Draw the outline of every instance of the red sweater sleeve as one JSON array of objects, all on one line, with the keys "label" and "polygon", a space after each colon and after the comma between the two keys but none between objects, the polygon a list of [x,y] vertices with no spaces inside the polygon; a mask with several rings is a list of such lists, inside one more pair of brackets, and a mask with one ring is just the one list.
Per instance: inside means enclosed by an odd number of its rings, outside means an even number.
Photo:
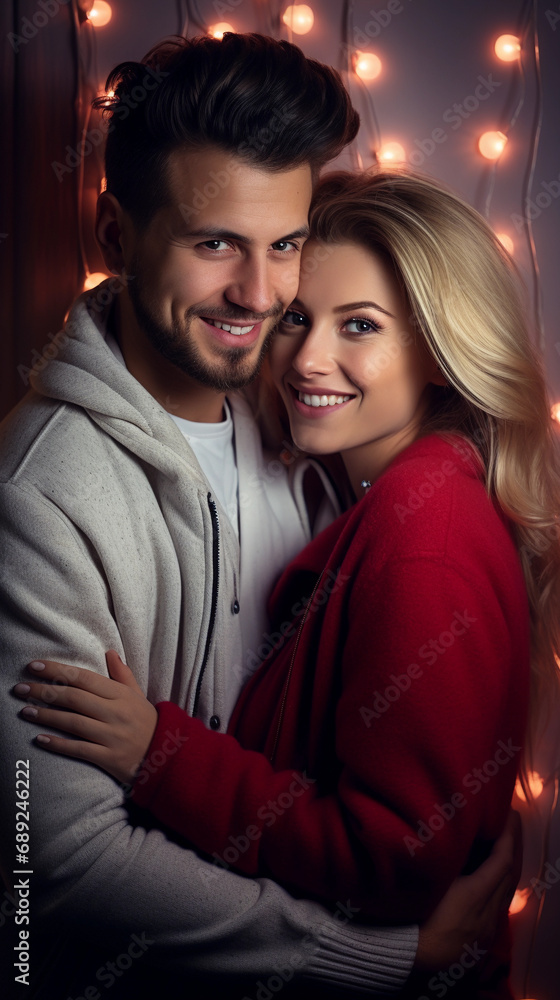
[{"label": "red sweater sleeve", "polygon": [[457,567],[429,557],[389,561],[380,574],[371,574],[366,544],[352,580],[348,603],[348,629],[342,652],[342,689],[336,712],[336,752],[341,768],[336,792],[322,795],[314,780],[293,770],[275,771],[264,755],[243,749],[232,736],[210,732],[200,723],[169,703],[158,705],[159,721],[144,769],[132,790],[135,800],[225,865],[253,875],[264,866],[277,879],[327,899],[352,899],[366,912],[385,920],[419,920],[428,914],[466,862],[476,835],[493,839],[500,829],[492,826],[489,796],[495,799],[495,816],[504,816],[512,790],[519,748],[512,735],[518,737],[523,724],[508,729],[504,698],[510,684],[511,653],[508,626],[492,587],[465,579]]}]

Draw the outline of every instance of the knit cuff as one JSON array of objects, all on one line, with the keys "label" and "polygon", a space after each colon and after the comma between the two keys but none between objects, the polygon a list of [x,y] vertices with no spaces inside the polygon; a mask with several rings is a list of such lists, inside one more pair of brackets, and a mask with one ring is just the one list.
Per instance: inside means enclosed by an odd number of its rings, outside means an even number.
[{"label": "knit cuff", "polygon": [[[316,944],[303,974],[304,978],[312,979],[334,989],[342,987],[349,993],[376,995],[388,995],[398,993],[404,986],[411,972],[417,950],[419,929],[417,925],[392,928],[366,927],[353,924],[349,927],[330,919],[314,928],[313,936]],[[338,914],[346,908],[339,905]]]}]

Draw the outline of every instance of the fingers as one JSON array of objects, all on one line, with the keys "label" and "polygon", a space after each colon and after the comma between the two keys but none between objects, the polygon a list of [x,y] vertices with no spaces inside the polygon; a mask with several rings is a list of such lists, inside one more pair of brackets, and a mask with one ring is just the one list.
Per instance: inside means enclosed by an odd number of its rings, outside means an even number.
[{"label": "fingers", "polygon": [[106,660],[108,672],[110,676],[113,680],[132,688],[143,694],[130,668],[123,662],[118,654],[115,650],[109,650],[106,654]]},{"label": "fingers", "polygon": [[69,686],[53,684],[44,684],[35,682],[17,684],[12,690],[15,695],[26,700],[33,700],[62,708],[103,721],[109,721],[112,714],[112,702],[87,691]]},{"label": "fingers", "polygon": [[35,706],[26,706],[21,713],[22,718],[38,725],[60,730],[85,740],[90,740],[95,743],[106,745],[107,726],[100,722],[80,714]]},{"label": "fingers", "polygon": [[80,668],[55,661],[46,660],[36,661],[28,664],[28,668],[34,677],[40,677],[42,681],[49,681],[62,685],[66,685],[106,698],[115,698],[119,692],[115,681],[101,675],[90,669]]},{"label": "fingers", "polygon": [[108,752],[106,748],[98,745],[78,740],[68,740],[61,737],[49,735],[40,735],[35,738],[36,743],[42,748],[51,752],[91,762],[101,767],[105,766]]}]

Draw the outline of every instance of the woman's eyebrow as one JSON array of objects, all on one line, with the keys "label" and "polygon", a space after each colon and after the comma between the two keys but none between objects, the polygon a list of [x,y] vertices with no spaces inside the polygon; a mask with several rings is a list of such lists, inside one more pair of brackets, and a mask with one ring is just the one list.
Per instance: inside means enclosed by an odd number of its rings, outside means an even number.
[{"label": "woman's eyebrow", "polygon": [[373,308],[392,318],[397,319],[394,315],[379,305],[379,304],[372,301],[364,301],[360,302],[356,302],[350,303],[336,307],[333,311],[336,313],[344,312],[344,311],[362,308]]}]

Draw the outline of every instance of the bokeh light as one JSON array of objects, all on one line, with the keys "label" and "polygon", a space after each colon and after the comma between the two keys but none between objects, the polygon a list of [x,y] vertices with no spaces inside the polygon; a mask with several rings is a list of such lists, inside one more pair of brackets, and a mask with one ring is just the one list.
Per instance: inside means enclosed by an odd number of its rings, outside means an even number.
[{"label": "bokeh light", "polygon": [[517,36],[509,34],[505,34],[498,37],[495,43],[494,49],[496,54],[499,59],[505,62],[511,62],[515,61],[519,58],[521,50],[520,40]]},{"label": "bokeh light", "polygon": [[[535,771],[529,772],[527,781],[530,791],[535,799],[541,795],[544,785],[544,779]],[[526,801],[525,795],[520,778],[518,778],[515,785],[515,793],[520,800]]]},{"label": "bokeh light", "polygon": [[112,10],[110,5],[104,0],[96,0],[87,15],[87,17],[95,27],[102,27],[109,23],[112,17]]},{"label": "bokeh light", "polygon": [[232,25],[227,22],[219,22],[209,27],[208,34],[217,39],[222,41],[224,33],[229,32],[235,33]]},{"label": "bokeh light", "polygon": [[305,34],[309,32],[313,26],[314,20],[313,10],[308,5],[302,4],[295,4],[287,7],[282,16],[283,21],[295,34]]},{"label": "bokeh light", "polygon": [[380,163],[389,164],[401,163],[405,161],[406,155],[404,147],[399,143],[395,141],[391,141],[383,144],[377,152],[377,156]]},{"label": "bokeh light", "polygon": [[509,254],[513,256],[514,250],[514,243],[511,237],[506,233],[497,233],[497,238]]},{"label": "bokeh light", "polygon": [[382,68],[382,63],[378,56],[372,53],[357,52],[354,58],[354,71],[359,78],[363,80],[370,81],[375,79],[380,75]]},{"label": "bokeh light", "polygon": [[507,143],[507,136],[500,131],[490,131],[483,134],[479,140],[478,147],[481,154],[486,158],[490,160],[498,159],[502,153]]},{"label": "bokeh light", "polygon": [[512,915],[522,911],[525,907],[528,899],[531,894],[531,887],[526,887],[528,888],[516,890],[512,899],[509,909],[509,914]]},{"label": "bokeh light", "polygon": [[96,272],[87,275],[84,282],[84,291],[94,288],[109,277],[111,276],[102,272]]}]

